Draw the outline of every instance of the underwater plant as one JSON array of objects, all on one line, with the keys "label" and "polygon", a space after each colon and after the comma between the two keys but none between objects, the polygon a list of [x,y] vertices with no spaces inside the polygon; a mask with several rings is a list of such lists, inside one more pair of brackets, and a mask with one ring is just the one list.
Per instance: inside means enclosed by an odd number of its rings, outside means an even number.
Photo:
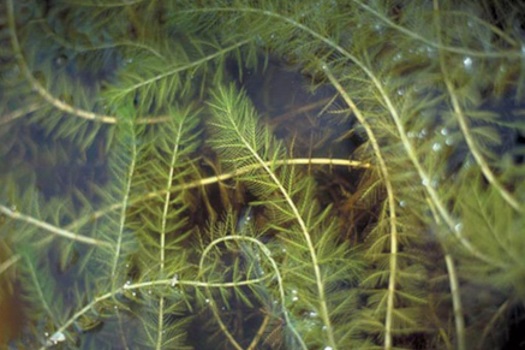
[{"label": "underwater plant", "polygon": [[505,347],[524,313],[525,289],[525,121],[525,5],[511,1],[285,1],[3,0],[0,6],[0,248],[1,299],[22,304],[24,319],[4,345],[9,349],[490,349]]}]

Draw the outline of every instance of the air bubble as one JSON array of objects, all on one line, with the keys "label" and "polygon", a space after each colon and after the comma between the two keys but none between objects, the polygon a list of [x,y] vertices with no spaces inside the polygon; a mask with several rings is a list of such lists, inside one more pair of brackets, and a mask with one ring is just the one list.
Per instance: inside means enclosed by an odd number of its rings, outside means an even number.
[{"label": "air bubble", "polygon": [[57,68],[60,68],[64,66],[67,62],[67,56],[63,55],[60,55],[54,59],[54,63]]},{"label": "air bubble", "polygon": [[467,56],[463,60],[463,64],[466,70],[471,70],[472,68],[473,61],[472,58]]},{"label": "air bubble", "polygon": [[299,292],[295,289],[293,289],[292,292],[293,295],[291,300],[294,302],[298,301],[299,299],[297,295],[298,293]]},{"label": "air bubble", "polygon": [[[66,339],[65,335],[61,332],[56,332],[50,337],[46,343],[46,345],[50,346],[55,345],[66,340]],[[47,338],[47,334],[46,332],[46,336]]]},{"label": "air bubble", "polygon": [[171,285],[173,288],[178,282],[178,274],[175,274],[172,280]]},{"label": "air bubble", "polygon": [[400,52],[399,52],[394,55],[393,60],[394,62],[398,62],[402,61],[404,57],[403,58],[403,54]]},{"label": "air bubble", "polygon": [[373,25],[375,31],[381,33],[384,31],[384,25],[383,27],[382,23],[376,23],[375,25],[374,23],[374,27]]}]

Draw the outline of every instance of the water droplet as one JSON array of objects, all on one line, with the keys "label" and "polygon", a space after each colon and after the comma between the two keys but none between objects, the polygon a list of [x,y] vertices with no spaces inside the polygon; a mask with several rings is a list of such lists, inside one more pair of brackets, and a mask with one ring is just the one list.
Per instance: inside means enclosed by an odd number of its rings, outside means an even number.
[{"label": "water droplet", "polygon": [[318,314],[314,311],[310,311],[309,313],[309,317],[314,318],[318,316]]},{"label": "water droplet", "polygon": [[209,304],[210,303],[210,299],[206,298],[205,301],[205,303]]},{"label": "water droplet", "polygon": [[449,130],[446,128],[442,128],[440,132],[441,134],[441,135],[445,136],[449,134]]},{"label": "water droplet", "polygon": [[330,346],[326,346],[325,345],[324,350],[332,350],[334,349]]},{"label": "water droplet", "polygon": [[459,233],[460,232],[461,232],[463,228],[463,224],[460,222],[461,223],[457,223],[454,227],[455,232]]},{"label": "water droplet", "polygon": [[406,201],[404,200],[403,200],[399,201],[400,208],[401,207],[405,208],[407,205]]},{"label": "water droplet", "polygon": [[426,137],[428,135],[428,131],[424,128],[420,130],[418,134],[418,138],[422,139]]},{"label": "water droplet", "polygon": [[438,142],[435,142],[432,146],[433,151],[436,152],[440,151],[442,148],[442,144]]},{"label": "water droplet", "polygon": [[424,186],[428,186],[430,183],[429,179],[425,177],[422,179],[422,185]]},{"label": "water droplet", "polygon": [[455,142],[453,137],[447,137],[445,141],[446,145],[448,146],[452,146]]}]

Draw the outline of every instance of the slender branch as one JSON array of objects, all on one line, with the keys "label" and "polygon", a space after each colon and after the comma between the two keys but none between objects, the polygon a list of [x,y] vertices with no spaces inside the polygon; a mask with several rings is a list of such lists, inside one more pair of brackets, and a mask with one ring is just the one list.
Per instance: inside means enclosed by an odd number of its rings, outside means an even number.
[{"label": "slender branch", "polygon": [[33,112],[43,107],[43,103],[41,103],[35,102],[18,109],[15,110],[10,113],[2,115],[0,119],[0,126],[7,124],[17,119]]},{"label": "slender branch", "polygon": [[[104,294],[100,296],[95,298],[83,308],[78,311],[74,314],[64,323],[58,328],[54,334],[60,333],[64,333],[68,327],[72,326],[75,321],[85,314],[90,310],[97,304],[112,297],[123,290],[119,289]],[[54,345],[52,341],[49,341],[49,345],[45,345],[40,348],[40,350],[44,350],[53,344]]]},{"label": "slender branch", "polygon": [[135,170],[137,154],[137,144],[135,141],[135,131],[132,127],[133,139],[131,143],[131,159],[128,170],[125,175],[126,175],[125,181],[126,181],[122,200],[121,201],[121,210],[119,216],[120,221],[119,224],[118,235],[116,244],[115,248],[115,252],[111,275],[113,281],[116,282],[116,277],[122,244],[124,233],[126,221],[126,211],[129,207],[129,203],[131,188],[132,181]]},{"label": "slender branch", "polygon": [[20,213],[0,204],[0,212],[15,220],[23,221],[35,226],[43,229],[55,235],[69,239],[77,242],[91,245],[100,246],[111,247],[110,243],[105,241],[101,241],[96,239],[84,236],[78,234],[61,228],[48,223]]},{"label": "slender branch", "polygon": [[7,260],[0,264],[0,275],[4,273],[6,271],[12,266],[18,262],[21,258],[21,256],[19,255],[13,255]]},{"label": "slender branch", "polygon": [[49,93],[32,74],[24,58],[17,34],[14,13],[13,0],[7,0],[8,23],[12,47],[17,61],[23,73],[35,91],[48,102],[60,110],[77,116],[84,119],[104,122],[105,123],[114,124],[117,122],[117,118],[113,116],[102,115],[76,108],[56,98]]},{"label": "slender branch", "polygon": [[[166,253],[166,243],[167,227],[168,213],[172,205],[171,192],[169,190],[172,185],[173,179],[175,175],[175,167],[179,158],[179,149],[183,136],[183,128],[185,120],[179,121],[175,135],[174,143],[172,151],[172,156],[170,161],[168,175],[166,179],[166,191],[164,199],[164,205],[162,211],[160,237],[159,257],[160,261],[159,272],[160,276],[164,276]],[[162,346],[164,319],[164,311],[165,299],[161,296],[159,301],[159,305],[157,321],[157,340],[156,349],[161,350]]]},{"label": "slender branch", "polygon": [[[130,205],[134,205],[143,201],[160,196],[165,195],[167,191],[172,192],[178,192],[222,182],[236,177],[251,171],[261,168],[262,164],[253,164],[235,170],[231,172],[192,181],[182,184],[173,186],[169,189],[156,190],[134,198],[130,199]],[[279,165],[322,165],[339,166],[361,168],[367,169],[373,166],[369,163],[344,159],[316,158],[298,158],[294,159],[289,159],[264,162],[268,166],[272,164]],[[112,211],[117,210],[121,207],[121,203],[115,203],[92,213],[77,220],[68,225],[67,229],[71,230],[80,226],[90,221],[94,221]]]},{"label": "slender branch", "polygon": [[[422,42],[441,51],[447,51],[462,55],[490,58],[520,58],[523,54],[515,50],[500,52],[502,51],[481,51],[471,50],[459,47],[443,45],[443,43],[439,41],[437,43],[428,39],[421,35],[402,26],[395,23],[387,17],[382,15],[370,6],[361,1],[353,0],[356,3],[361,7],[378,18],[389,26],[402,33],[412,38]],[[516,41],[509,38],[499,29],[491,25],[491,29],[495,31],[509,43],[512,45],[517,45]],[[472,19],[479,22],[478,18],[473,16]]]},{"label": "slender branch", "polygon": [[250,8],[221,8],[219,7],[194,10],[188,10],[188,12],[239,12],[256,13],[281,20],[309,34],[313,37],[328,45],[351,61],[365,73],[377,90],[385,105],[386,109],[390,114],[398,130],[398,134],[410,160],[413,164],[424,188],[434,203],[435,207],[443,218],[450,231],[458,240],[465,249],[478,259],[494,266],[505,267],[506,265],[491,258],[474,247],[466,237],[456,227],[457,223],[452,216],[447,210],[445,205],[436,190],[432,185],[428,174],[423,167],[411,142],[405,129],[398,111],[395,107],[393,102],[379,78],[368,68],[366,64],[341,46],[307,26],[293,19],[272,11]]},{"label": "slender branch", "polygon": [[[199,276],[204,270],[204,260],[207,254],[219,243],[232,240],[237,241],[248,241],[258,246],[260,250],[270,263],[275,274],[279,290],[279,296],[281,300],[281,310],[286,321],[287,326],[289,326],[294,335],[301,345],[302,348],[306,350],[307,347],[299,333],[293,326],[288,314],[285,304],[285,296],[283,280],[276,262],[273,258],[269,249],[262,243],[258,240],[252,237],[240,235],[231,235],[219,238],[210,243],[204,250],[201,256],[199,264]],[[256,279],[250,280],[255,282]]]},{"label": "slender branch", "polygon": [[454,263],[450,254],[445,254],[445,260],[449,277],[450,289],[452,300],[456,331],[457,349],[460,350],[466,350],[465,335],[465,328],[464,317],[462,308],[462,304],[460,295],[458,278],[456,272]]},{"label": "slender branch", "polygon": [[449,93],[451,102],[455,113],[456,118],[461,129],[469,149],[480,168],[487,181],[494,187],[505,201],[516,210],[522,213],[525,212],[525,208],[500,182],[490,168],[477,145],[477,144],[470,130],[467,120],[459,103],[456,93],[445,65],[443,54],[440,52],[440,64],[445,84]]},{"label": "slender branch", "polygon": [[[100,122],[108,124],[115,124],[119,122],[119,118],[115,116],[100,114],[75,107],[53,96],[32,74],[26,62],[17,36],[16,27],[14,16],[13,0],[7,0],[8,18],[8,22],[12,46],[16,59],[24,75],[29,82],[31,86],[39,95],[56,108],[64,112],[86,120]],[[169,71],[152,78],[136,84],[126,89],[123,89],[123,93],[127,93],[145,85],[150,84],[158,80],[182,71],[187,70],[223,55],[227,52],[235,49],[251,41],[251,39],[238,42],[231,46],[218,51],[184,66],[177,67]],[[156,117],[144,117],[136,120],[136,124],[152,124],[165,122],[169,120],[169,116],[160,116]]]},{"label": "slender branch", "polygon": [[185,65],[176,67],[166,72],[131,86],[127,88],[122,89],[122,95],[129,93],[137,89],[153,83],[159,80],[175,74],[179,72],[187,70],[224,55],[228,52],[236,49],[252,41],[252,39],[248,39],[236,43],[226,48],[221,49],[214,53],[197,60]]},{"label": "slender branch", "polygon": [[389,266],[390,272],[388,286],[387,307],[385,321],[385,331],[384,348],[388,350],[392,349],[393,344],[392,335],[392,329],[394,306],[394,301],[396,286],[396,276],[398,268],[397,260],[398,246],[397,217],[395,200],[393,187],[390,178],[389,171],[381,151],[379,144],[369,123],[355,103],[344,89],[337,79],[335,78],[326,64],[322,63],[326,75],[332,84],[339,93],[350,108],[366,132],[375,154],[379,167],[380,172],[387,192],[387,198],[389,211],[390,235],[390,245]]}]

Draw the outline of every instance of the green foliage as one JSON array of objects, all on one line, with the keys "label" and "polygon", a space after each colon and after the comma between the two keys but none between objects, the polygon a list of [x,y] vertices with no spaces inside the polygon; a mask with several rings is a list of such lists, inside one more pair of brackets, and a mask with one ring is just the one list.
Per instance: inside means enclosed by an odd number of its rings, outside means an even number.
[{"label": "green foliage", "polygon": [[[12,255],[0,264],[0,272],[14,271],[17,296],[24,304],[26,324],[9,348],[116,349],[492,349],[505,343],[506,315],[525,301],[525,181],[523,141],[525,7],[510,1],[442,2],[346,1],[67,1],[3,0],[1,5],[0,38],[0,243]],[[305,82],[303,89],[323,97],[311,114],[292,111],[282,117],[263,112],[249,80],[269,73],[276,57]],[[264,80],[259,89],[269,102]],[[269,89],[288,90],[280,82]],[[356,149],[340,148],[352,141]]]}]

